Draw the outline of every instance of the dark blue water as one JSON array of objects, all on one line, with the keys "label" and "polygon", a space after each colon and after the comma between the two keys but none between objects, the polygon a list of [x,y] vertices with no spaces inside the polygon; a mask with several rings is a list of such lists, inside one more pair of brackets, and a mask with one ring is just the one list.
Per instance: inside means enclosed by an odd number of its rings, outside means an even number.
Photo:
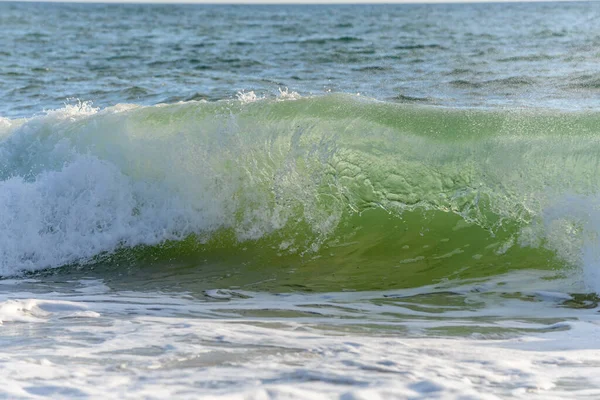
[{"label": "dark blue water", "polygon": [[568,3],[414,5],[154,5],[0,3],[0,116],[28,116],[46,109],[59,108],[74,98],[104,107],[124,102],[150,104],[206,99],[211,100],[233,98],[238,91],[254,91],[258,95],[272,96],[285,87],[304,95],[317,95],[330,92],[358,93],[381,100],[453,106],[534,106],[568,108],[596,108],[600,82],[598,70],[600,35],[596,28],[600,5],[594,2]]}]

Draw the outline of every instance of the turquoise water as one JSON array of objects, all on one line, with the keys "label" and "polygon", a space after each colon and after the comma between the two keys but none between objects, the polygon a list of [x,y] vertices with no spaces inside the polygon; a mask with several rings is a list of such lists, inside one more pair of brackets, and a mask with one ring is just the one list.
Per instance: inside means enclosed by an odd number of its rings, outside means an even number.
[{"label": "turquoise water", "polygon": [[598,320],[600,205],[597,43],[598,3],[553,3],[421,5],[143,5],[0,3],[0,200],[0,369],[0,397],[177,398],[459,398],[554,398],[598,396]]}]

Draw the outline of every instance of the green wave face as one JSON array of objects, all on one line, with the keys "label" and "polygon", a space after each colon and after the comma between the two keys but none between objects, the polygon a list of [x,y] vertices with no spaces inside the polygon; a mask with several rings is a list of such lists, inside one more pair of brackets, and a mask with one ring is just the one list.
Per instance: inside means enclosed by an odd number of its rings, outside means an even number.
[{"label": "green wave face", "polygon": [[[0,172],[1,184],[14,193],[41,193],[39,202],[22,204],[0,197],[0,207],[26,219],[35,228],[30,232],[9,221],[0,220],[17,250],[0,253],[4,276],[19,271],[91,262],[111,270],[130,271],[137,270],[222,285],[237,286],[253,284],[270,289],[301,287],[310,290],[364,290],[418,286],[447,279],[484,277],[516,269],[581,267],[593,271],[597,205],[600,114],[528,110],[486,110],[436,108],[383,103],[352,96],[334,95],[281,101],[190,103],[149,107],[119,106],[96,113],[92,110],[64,111],[27,120],[9,121],[2,134]],[[71,195],[49,190],[61,182]],[[94,218],[77,219],[84,210]],[[22,240],[37,244],[29,249]]]}]

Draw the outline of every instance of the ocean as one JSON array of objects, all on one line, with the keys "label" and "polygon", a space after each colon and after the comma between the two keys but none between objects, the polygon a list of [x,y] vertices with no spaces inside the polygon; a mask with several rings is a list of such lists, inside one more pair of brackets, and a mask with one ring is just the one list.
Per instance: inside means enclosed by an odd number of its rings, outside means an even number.
[{"label": "ocean", "polygon": [[0,2],[0,398],[179,399],[594,399],[600,397],[600,173],[600,29],[600,2],[482,4],[288,5],[63,4]]}]

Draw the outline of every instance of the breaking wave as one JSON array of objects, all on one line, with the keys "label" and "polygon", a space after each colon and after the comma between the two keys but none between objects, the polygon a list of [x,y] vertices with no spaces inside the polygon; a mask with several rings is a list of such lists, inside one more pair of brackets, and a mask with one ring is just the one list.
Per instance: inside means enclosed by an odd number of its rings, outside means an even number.
[{"label": "breaking wave", "polygon": [[95,263],[109,257],[178,257],[243,254],[244,259],[257,265],[335,274],[354,280],[361,266],[369,265],[371,284],[364,287],[411,286],[454,277],[485,276],[519,268],[579,268],[593,291],[600,283],[596,276],[598,231],[600,226],[599,198],[600,113],[518,109],[514,110],[456,109],[379,102],[347,94],[305,98],[259,99],[247,94],[234,101],[194,102],[154,106],[120,105],[100,110],[83,103],[21,120],[0,119],[0,274],[4,276],[73,264]]}]

